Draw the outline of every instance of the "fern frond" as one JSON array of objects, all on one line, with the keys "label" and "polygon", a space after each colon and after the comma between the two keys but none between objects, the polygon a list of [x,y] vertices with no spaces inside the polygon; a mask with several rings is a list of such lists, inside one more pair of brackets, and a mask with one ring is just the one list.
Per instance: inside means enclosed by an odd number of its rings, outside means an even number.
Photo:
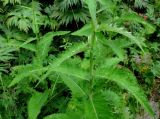
[{"label": "fern frond", "polygon": [[4,37],[0,36],[0,61],[6,62],[11,59],[14,59],[15,58],[12,53],[13,51],[17,51],[16,50],[14,47],[10,47],[6,41],[7,41]]},{"label": "fern frond", "polygon": [[60,26],[61,25],[69,25],[67,24],[74,22],[72,21],[81,22],[85,23],[89,20],[88,11],[83,5],[83,2],[80,0],[55,0],[53,6],[49,8],[52,13],[50,16],[50,17],[54,18],[58,21],[59,21]]},{"label": "fern frond", "polygon": [[28,13],[26,12],[30,12],[29,13],[31,12],[27,9],[20,6],[19,7],[21,8],[18,8],[13,11],[9,13],[8,13],[7,17],[8,15],[7,24],[9,27],[12,26],[19,26],[17,27],[21,30],[24,30],[25,32],[29,32],[28,31],[31,27],[31,21],[26,17],[28,17]]},{"label": "fern frond", "polygon": [[57,25],[58,27],[58,22],[57,21],[46,16],[42,17],[44,18],[44,27],[47,28],[45,27],[49,27],[53,30],[56,29]]},{"label": "fern frond", "polygon": [[60,25],[62,24],[63,26],[63,24],[68,25],[68,24],[73,22],[74,21],[78,22],[77,23],[81,21],[81,22],[86,23],[89,19],[87,15],[87,13],[85,9],[83,8],[80,9],[76,11],[74,11],[74,14],[72,10],[66,12],[60,11],[56,10],[58,11],[54,11],[51,17],[52,17],[58,20]]},{"label": "fern frond", "polygon": [[76,0],[55,0],[54,4],[56,4],[54,5],[59,7],[61,11],[64,11],[70,8],[70,6],[76,5],[80,3],[82,1]]},{"label": "fern frond", "polygon": [[0,62],[0,72],[9,72],[6,70],[6,66],[7,67],[9,66],[6,64],[1,64]]},{"label": "fern frond", "polygon": [[27,32],[31,26],[28,25],[30,24],[29,20],[25,19],[20,19],[18,22],[18,28],[21,30],[25,30],[23,31]]},{"label": "fern frond", "polygon": [[31,10],[32,14],[31,21],[32,19],[32,29],[35,34],[39,33],[39,29],[40,25],[44,24],[42,23],[44,22],[40,20],[43,20],[43,17],[40,11],[41,10],[40,3],[35,1],[32,1],[30,5]]},{"label": "fern frond", "polygon": [[140,8],[146,7],[147,5],[148,0],[143,1],[141,0],[135,0],[134,5],[135,7]]},{"label": "fern frond", "polygon": [[26,31],[24,32],[28,32],[29,29],[32,28],[33,32],[38,32],[39,28],[38,30],[39,25],[42,25],[44,21],[41,20],[43,20],[43,16],[40,11],[41,10],[40,3],[38,2],[32,1],[34,2],[31,2],[27,7],[27,5],[25,6],[21,5],[17,5],[14,10],[9,13],[8,12],[7,19],[8,17],[7,22],[7,24],[9,27],[15,25],[13,26],[17,26],[20,30]]},{"label": "fern frond", "polygon": [[11,47],[2,47],[4,48],[0,47],[0,61],[6,62],[7,61],[11,59],[14,59],[15,58],[12,53],[14,50],[15,52],[15,49]]},{"label": "fern frond", "polygon": [[0,0],[2,1],[4,6],[8,4],[9,3],[13,4],[17,3],[21,4],[21,0]]}]

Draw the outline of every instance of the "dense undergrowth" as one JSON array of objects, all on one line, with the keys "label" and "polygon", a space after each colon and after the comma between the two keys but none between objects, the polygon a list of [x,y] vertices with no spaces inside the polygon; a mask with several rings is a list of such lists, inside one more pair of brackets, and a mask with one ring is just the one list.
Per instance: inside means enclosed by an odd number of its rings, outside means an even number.
[{"label": "dense undergrowth", "polygon": [[37,0],[1,0],[0,3],[0,89],[0,119],[7,119],[73,119],[135,119],[136,115],[140,113],[144,109],[150,116],[154,118],[154,111],[148,101],[152,91],[153,85],[160,76],[160,56],[159,52],[160,22],[160,4],[159,0],[147,0],[143,1],[139,0],[55,0],[51,1]]}]

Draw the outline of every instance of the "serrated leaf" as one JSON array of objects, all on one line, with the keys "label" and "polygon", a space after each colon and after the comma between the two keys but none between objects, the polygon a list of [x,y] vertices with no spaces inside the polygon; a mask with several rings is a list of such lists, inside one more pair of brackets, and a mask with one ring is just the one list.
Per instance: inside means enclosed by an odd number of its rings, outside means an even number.
[{"label": "serrated leaf", "polygon": [[50,63],[51,68],[56,67],[58,66],[66,60],[75,55],[78,53],[83,52],[85,50],[86,50],[88,44],[82,42],[80,43],[76,43],[72,45],[74,46],[72,46],[62,53],[57,57],[53,59],[52,63]]},{"label": "serrated leaf", "polygon": [[34,74],[39,72],[43,72],[47,70],[47,67],[39,68],[40,67],[35,67],[29,64],[28,65],[20,66],[19,65],[19,70],[17,71],[21,71],[17,74],[16,74],[12,81],[9,85],[8,87],[10,87],[18,83],[25,78],[30,76]]},{"label": "serrated leaf", "polygon": [[27,19],[21,19],[17,22],[19,23],[17,24],[19,29],[22,30],[24,30],[25,32],[29,32],[28,31],[30,27],[30,23],[29,25],[30,21]]},{"label": "serrated leaf", "polygon": [[54,114],[46,116],[44,119],[68,119],[68,116],[66,114],[62,114],[61,113],[57,114]]},{"label": "serrated leaf", "polygon": [[53,68],[53,71],[55,71],[59,73],[65,74],[66,75],[75,77],[81,80],[88,80],[89,79],[88,76],[87,72],[78,67],[75,67],[67,65],[60,65],[59,67],[55,68]]},{"label": "serrated leaf", "polygon": [[54,72],[52,71],[64,62],[64,61],[70,58],[78,53],[82,52],[82,51],[86,50],[87,46],[87,44],[82,42],[83,43],[77,43],[72,46],[68,49],[59,55],[57,56],[59,57],[54,58],[52,62],[49,64],[48,69],[46,73],[46,74],[43,75],[40,81],[41,81],[47,78],[48,74],[49,76],[51,72]]},{"label": "serrated leaf", "polygon": [[15,40],[13,40],[7,44],[9,45],[7,46],[11,46],[17,48],[23,48],[31,51],[36,52],[36,48],[35,44],[31,43],[28,43],[28,41],[24,42],[19,41]]},{"label": "serrated leaf", "polygon": [[85,1],[88,6],[89,10],[92,20],[94,26],[94,30],[96,30],[97,24],[96,12],[96,8],[97,4],[96,5],[96,0],[85,0]]},{"label": "serrated leaf", "polygon": [[[124,42],[125,41],[121,39],[115,40],[110,40],[106,39],[104,35],[101,33],[96,33],[97,40],[103,44],[103,45],[108,46],[111,48],[114,53],[118,56],[119,60],[123,61],[125,54],[125,52],[123,48],[124,47],[128,46],[128,45],[132,43],[128,43]],[[120,41],[122,41],[123,45],[120,45]]]},{"label": "serrated leaf", "polygon": [[73,35],[82,36],[86,36],[87,37],[91,35],[93,31],[92,25],[91,24],[87,24],[85,25],[81,28],[81,29],[76,31],[71,34]]},{"label": "serrated leaf", "polygon": [[115,109],[115,111],[117,111],[120,115],[119,114],[119,119],[128,119],[128,117],[126,117],[125,107],[126,107],[124,103],[123,98],[115,92],[114,92],[110,90],[104,90],[106,91],[102,91],[102,94],[105,98],[107,102],[110,106],[110,109]]},{"label": "serrated leaf", "polygon": [[113,26],[106,24],[101,24],[98,29],[98,31],[100,31],[113,32],[121,34],[127,37],[135,43],[143,50],[142,46],[145,46],[144,42],[143,44],[143,39],[141,38],[137,38],[134,36],[129,32],[125,30],[123,29],[125,28],[119,28],[115,26]]},{"label": "serrated leaf", "polygon": [[118,20],[117,18],[117,22],[121,22],[128,21],[132,22],[141,23],[143,26],[144,24],[145,30],[146,28],[146,33],[149,34],[153,33],[156,29],[155,30],[155,26],[149,23],[142,18],[138,15],[135,13],[128,13],[130,14],[126,14],[122,15]]},{"label": "serrated leaf", "polygon": [[102,64],[101,68],[107,67],[110,68],[108,67],[113,67],[117,66],[117,64],[121,61],[123,61],[119,58],[115,57],[116,58],[110,57],[112,58],[107,58],[105,59],[103,64]]},{"label": "serrated leaf", "polygon": [[28,113],[29,119],[37,119],[37,117],[40,112],[42,107],[45,103],[48,97],[49,93],[48,91],[43,92],[45,93],[40,93],[38,92],[34,93],[29,101],[28,106]]},{"label": "serrated leaf", "polygon": [[108,45],[120,59],[123,60],[125,55],[124,49],[122,49],[119,45],[114,42],[114,40],[107,40],[107,43]]},{"label": "serrated leaf", "polygon": [[114,2],[111,0],[97,0],[100,2],[107,12],[113,13],[113,11],[116,7],[116,3],[115,5],[116,2]]},{"label": "serrated leaf", "polygon": [[85,106],[84,104],[85,110],[84,117],[87,119],[114,119],[114,116],[108,104],[107,103],[107,102],[104,96],[100,93],[89,97],[89,100],[84,102]]},{"label": "serrated leaf", "polygon": [[83,89],[79,86],[78,81],[77,82],[75,78],[71,78],[71,77],[65,75],[61,75],[62,79],[67,86],[67,88],[68,86],[71,91],[72,91],[73,95],[79,96],[83,96],[86,95],[86,94]]},{"label": "serrated leaf", "polygon": [[[122,97],[121,97],[117,94],[114,92],[110,90],[105,90],[107,91],[102,91],[102,94],[108,102],[109,103],[110,101],[110,105],[114,105],[116,107],[122,107],[123,106]],[[112,102],[112,103],[111,104],[111,102]]]},{"label": "serrated leaf", "polygon": [[135,97],[148,113],[152,116],[154,116],[154,113],[145,95],[144,94],[143,90],[140,89],[136,81],[136,78],[135,77],[129,70],[121,68],[105,68],[97,70],[96,75],[98,77],[107,79],[115,82],[123,88],[124,88],[130,92],[131,94],[135,96]]},{"label": "serrated leaf", "polygon": [[56,32],[52,32],[46,33],[38,43],[37,48],[37,58],[42,65],[43,60],[45,59],[48,54],[49,50],[50,47],[48,46],[50,46],[53,39],[53,37],[61,35],[64,35],[70,32],[67,31],[58,31]]}]

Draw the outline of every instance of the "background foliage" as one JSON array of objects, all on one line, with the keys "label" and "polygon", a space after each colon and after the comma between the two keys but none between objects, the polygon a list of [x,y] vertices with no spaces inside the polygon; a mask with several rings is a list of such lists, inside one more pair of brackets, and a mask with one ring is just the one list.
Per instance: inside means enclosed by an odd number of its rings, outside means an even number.
[{"label": "background foliage", "polygon": [[5,119],[37,119],[76,119],[115,119],[119,116],[119,119],[135,119],[136,115],[143,112],[142,107],[149,114],[151,118],[154,117],[154,111],[148,101],[151,96],[152,99],[152,92],[159,79],[160,75],[159,39],[160,35],[159,31],[160,23],[160,2],[157,0],[147,0],[143,1],[139,0],[62,0],[47,1],[41,0],[1,0],[0,3],[0,89],[0,118]]}]

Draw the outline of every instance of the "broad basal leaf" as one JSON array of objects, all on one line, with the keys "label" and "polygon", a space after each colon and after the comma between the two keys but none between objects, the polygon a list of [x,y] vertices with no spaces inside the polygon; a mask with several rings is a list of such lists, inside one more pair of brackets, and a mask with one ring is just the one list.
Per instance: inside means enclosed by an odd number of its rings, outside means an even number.
[{"label": "broad basal leaf", "polygon": [[34,93],[29,101],[28,106],[28,113],[29,119],[37,119],[38,114],[40,113],[42,107],[46,101],[48,97],[49,92],[47,91],[43,92],[45,93],[40,93],[38,92]]},{"label": "broad basal leaf", "polygon": [[89,100],[85,102],[84,103],[85,112],[84,114],[84,118],[89,119],[114,119],[114,117],[112,116],[114,116],[108,104],[107,103],[107,102],[104,96],[100,93],[89,97]]}]

